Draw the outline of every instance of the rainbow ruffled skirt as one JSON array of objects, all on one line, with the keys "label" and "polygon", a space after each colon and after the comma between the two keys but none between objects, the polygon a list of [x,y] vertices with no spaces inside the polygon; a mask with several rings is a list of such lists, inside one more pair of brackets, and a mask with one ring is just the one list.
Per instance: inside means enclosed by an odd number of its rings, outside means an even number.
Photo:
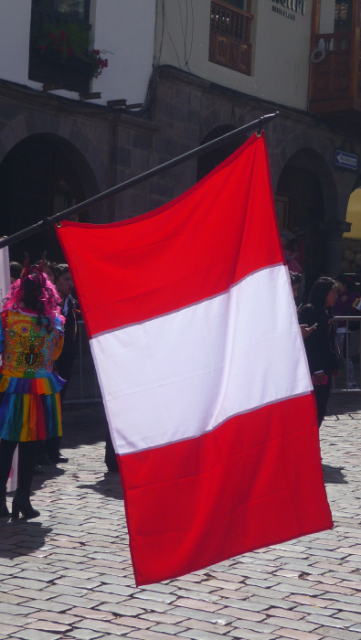
[{"label": "rainbow ruffled skirt", "polygon": [[48,378],[17,378],[0,374],[0,438],[17,442],[41,440],[62,435],[60,392],[65,383],[57,374],[52,373]]}]

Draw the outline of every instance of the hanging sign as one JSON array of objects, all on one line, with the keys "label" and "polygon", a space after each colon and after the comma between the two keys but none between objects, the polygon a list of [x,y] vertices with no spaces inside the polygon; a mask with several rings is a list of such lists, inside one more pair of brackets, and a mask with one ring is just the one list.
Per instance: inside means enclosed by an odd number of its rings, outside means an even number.
[{"label": "hanging sign", "polygon": [[334,162],[336,167],[349,170],[349,171],[353,171],[357,172],[359,163],[359,156],[356,154],[348,153],[344,151],[340,150],[335,150],[335,157]]},{"label": "hanging sign", "polygon": [[[294,20],[297,13],[305,15],[306,4],[306,0],[272,0],[274,4],[272,7],[272,11],[280,14],[290,19]],[[278,7],[275,5],[280,5]]]}]

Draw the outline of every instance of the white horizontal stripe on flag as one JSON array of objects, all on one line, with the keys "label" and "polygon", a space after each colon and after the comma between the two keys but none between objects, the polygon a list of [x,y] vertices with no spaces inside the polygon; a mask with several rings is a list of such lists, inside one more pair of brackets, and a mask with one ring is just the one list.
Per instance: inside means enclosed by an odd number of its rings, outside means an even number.
[{"label": "white horizontal stripe on flag", "polygon": [[198,436],[213,429],[232,416],[271,403],[311,391],[312,385],[291,291],[287,268],[282,265],[265,269],[250,275],[223,294],[164,316],[97,336],[90,341],[109,422],[113,432],[113,439],[117,453],[124,454]]}]

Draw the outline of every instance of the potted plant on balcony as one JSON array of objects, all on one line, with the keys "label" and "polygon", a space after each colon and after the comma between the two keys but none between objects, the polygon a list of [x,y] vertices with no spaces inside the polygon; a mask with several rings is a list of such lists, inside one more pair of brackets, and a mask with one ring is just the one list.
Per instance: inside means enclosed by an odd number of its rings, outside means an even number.
[{"label": "potted plant on balcony", "polygon": [[104,52],[97,49],[93,49],[89,50],[90,45],[89,38],[89,32],[85,26],[77,23],[64,23],[55,28],[49,26],[37,40],[35,46],[37,52],[41,59],[49,65],[58,68],[62,68],[64,72],[71,71],[78,73],[89,78],[97,78],[108,65],[108,59],[103,57]]}]

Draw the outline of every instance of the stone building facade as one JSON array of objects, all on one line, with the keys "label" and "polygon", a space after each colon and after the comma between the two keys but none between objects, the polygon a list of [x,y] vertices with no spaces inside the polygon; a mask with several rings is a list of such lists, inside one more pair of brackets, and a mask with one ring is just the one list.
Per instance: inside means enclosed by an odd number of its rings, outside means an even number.
[{"label": "stone building facade", "polygon": [[[361,137],[354,132],[299,111],[281,106],[222,87],[169,66],[163,66],[154,71],[148,101],[140,115],[132,116],[123,108],[116,109],[79,102],[17,86],[5,81],[0,81],[0,198],[2,235],[8,235],[51,214],[48,201],[30,202],[35,196],[30,187],[41,175],[35,191],[46,190],[48,151],[44,154],[43,163],[36,164],[36,158],[45,143],[63,162],[56,162],[60,184],[75,182],[71,189],[76,195],[68,204],[88,198],[185,152],[200,144],[215,132],[224,132],[240,126],[278,109],[281,116],[266,126],[266,137],[269,149],[271,173],[274,192],[281,200],[288,188],[292,196],[292,182],[297,182],[302,191],[314,179],[317,183],[320,211],[316,213],[318,231],[328,251],[320,270],[334,274],[340,269],[342,234],[347,228],[346,213],[348,199],[355,186],[355,173],[337,170],[334,163],[335,149],[350,147],[356,153],[361,153]],[[87,211],[84,219],[97,223],[111,222],[134,216],[161,206],[193,185],[199,176],[199,160],[194,159]],[[8,209],[9,193],[8,174],[2,172],[11,157],[13,167],[19,164],[14,187],[20,211]],[[34,251],[46,250],[49,237],[45,235],[42,240],[34,241]],[[26,248],[23,244],[11,250],[15,258]],[[28,166],[24,165],[25,143],[28,147]],[[303,219],[296,210],[295,221]],[[31,184],[26,183],[26,175],[31,179]],[[24,193],[25,201],[18,195]]]}]

